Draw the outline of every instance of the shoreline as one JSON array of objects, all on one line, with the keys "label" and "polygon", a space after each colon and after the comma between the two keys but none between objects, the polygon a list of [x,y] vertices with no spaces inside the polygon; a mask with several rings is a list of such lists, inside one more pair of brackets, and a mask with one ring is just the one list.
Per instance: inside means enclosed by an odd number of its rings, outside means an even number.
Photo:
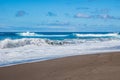
[{"label": "shoreline", "polygon": [[97,80],[120,80],[120,75],[119,77],[120,71],[120,52],[107,52],[105,53],[104,53],[81,55],[72,56],[61,58],[49,60],[37,62],[21,64],[11,66],[1,67],[0,68],[0,80],[77,80],[90,80],[88,79]]},{"label": "shoreline", "polygon": [[[109,53],[107,54],[111,53],[116,52],[114,53],[120,52],[119,50],[117,51],[118,50],[114,51],[109,51],[97,52],[93,52],[84,54],[72,55],[64,56],[58,57],[54,57],[44,58],[40,60],[41,59],[35,59],[27,60],[23,61],[25,60],[16,62],[6,64],[0,65],[0,68],[5,67],[7,67],[19,65],[30,63],[34,63],[39,62],[47,61],[51,60],[49,61],[53,60],[65,58],[78,56],[82,56],[89,55],[101,54],[105,54]],[[16,64],[15,65],[15,63],[16,63]]]}]

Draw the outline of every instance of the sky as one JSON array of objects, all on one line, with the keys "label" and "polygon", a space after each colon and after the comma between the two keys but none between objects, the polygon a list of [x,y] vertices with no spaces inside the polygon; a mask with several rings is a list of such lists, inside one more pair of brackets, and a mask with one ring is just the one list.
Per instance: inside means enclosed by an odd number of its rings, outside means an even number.
[{"label": "sky", "polygon": [[26,31],[37,32],[120,32],[120,0],[0,0],[0,32],[22,32]]}]

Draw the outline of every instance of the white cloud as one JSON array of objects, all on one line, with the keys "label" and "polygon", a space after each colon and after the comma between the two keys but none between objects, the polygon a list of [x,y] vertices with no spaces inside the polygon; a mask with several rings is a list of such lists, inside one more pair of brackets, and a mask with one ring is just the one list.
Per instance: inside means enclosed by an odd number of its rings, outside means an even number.
[{"label": "white cloud", "polygon": [[73,17],[78,18],[90,18],[91,16],[87,14],[79,13],[78,13]]}]

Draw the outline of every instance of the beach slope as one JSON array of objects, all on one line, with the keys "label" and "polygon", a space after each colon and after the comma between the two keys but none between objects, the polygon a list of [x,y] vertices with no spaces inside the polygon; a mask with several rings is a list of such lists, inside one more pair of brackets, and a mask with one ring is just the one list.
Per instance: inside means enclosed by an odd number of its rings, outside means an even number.
[{"label": "beach slope", "polygon": [[76,56],[63,58],[51,60],[43,61],[39,62],[29,63],[17,65],[5,67],[1,67],[0,70],[0,80],[120,80],[120,52],[114,52],[110,53],[100,54],[86,55]]}]

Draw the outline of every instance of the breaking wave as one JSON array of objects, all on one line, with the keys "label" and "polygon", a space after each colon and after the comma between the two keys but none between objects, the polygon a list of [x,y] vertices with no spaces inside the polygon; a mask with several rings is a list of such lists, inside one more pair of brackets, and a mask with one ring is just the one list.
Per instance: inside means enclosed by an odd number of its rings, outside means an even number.
[{"label": "breaking wave", "polygon": [[23,36],[40,36],[40,35],[35,33],[29,32],[25,32],[21,33],[17,33],[18,35]]},{"label": "breaking wave", "polygon": [[[77,45],[78,43],[78,45],[84,43],[95,43],[99,42],[108,41],[114,40],[114,39],[107,39],[103,38],[89,39],[88,40],[84,39],[72,39],[58,40],[51,40],[47,39],[33,38],[24,38],[20,39],[7,39],[0,41],[0,47],[1,49],[8,48],[23,47],[21,46],[32,45],[42,46],[57,45],[69,45],[73,44]],[[118,39],[115,39],[115,41],[116,40]]]},{"label": "breaking wave", "polygon": [[68,41],[67,43],[67,41],[53,40],[45,39],[31,38],[23,38],[21,39],[17,39],[13,40],[11,39],[7,39],[0,41],[0,47],[1,49],[8,48],[23,47],[21,46],[32,45],[42,46],[55,45],[60,45],[73,43]]},{"label": "breaking wave", "polygon": [[43,34],[32,32],[24,32],[20,33],[15,33],[19,36],[28,37],[42,37],[40,38],[45,37],[46,38],[59,37],[71,37],[69,38],[74,37],[72,38],[81,37],[90,37],[97,38],[97,37],[99,38],[102,37],[100,38],[105,37],[120,37],[119,33],[102,33],[104,34],[100,33],[102,34],[98,33],[97,34],[95,33],[87,33],[89,34],[85,33],[87,34],[82,33],[84,34],[80,33],[66,34]]},{"label": "breaking wave", "polygon": [[39,45],[37,46],[44,45],[49,45],[44,41],[46,40],[40,39],[30,39],[25,38],[21,39],[17,39],[15,40],[9,39],[7,39],[0,41],[0,48],[10,48],[19,47],[27,45]]},{"label": "breaking wave", "polygon": [[36,37],[65,37],[69,35],[51,35],[39,34],[32,32],[24,32],[22,33],[16,33],[20,36],[28,36],[33,37],[31,36]]},{"label": "breaking wave", "polygon": [[118,37],[119,35],[119,33],[109,33],[107,34],[75,34],[75,36],[80,37]]}]

